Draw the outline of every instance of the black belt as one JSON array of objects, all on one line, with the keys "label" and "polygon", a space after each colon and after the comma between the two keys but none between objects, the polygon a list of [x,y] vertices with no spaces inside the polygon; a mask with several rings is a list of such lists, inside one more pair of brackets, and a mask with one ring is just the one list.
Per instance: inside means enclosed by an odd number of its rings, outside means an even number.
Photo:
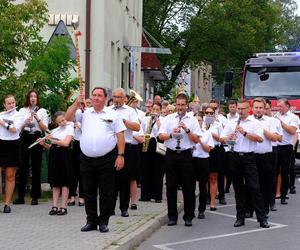
[{"label": "black belt", "polygon": [[240,156],[247,156],[254,155],[254,153],[252,152],[233,152],[236,154]]},{"label": "black belt", "polygon": [[261,156],[265,155],[272,154],[272,152],[268,152],[264,153],[255,153],[255,155],[260,155]]},{"label": "black belt", "polygon": [[190,153],[193,151],[191,149],[181,150],[172,150],[168,148],[167,147],[167,152],[170,152],[176,154],[183,154]]}]

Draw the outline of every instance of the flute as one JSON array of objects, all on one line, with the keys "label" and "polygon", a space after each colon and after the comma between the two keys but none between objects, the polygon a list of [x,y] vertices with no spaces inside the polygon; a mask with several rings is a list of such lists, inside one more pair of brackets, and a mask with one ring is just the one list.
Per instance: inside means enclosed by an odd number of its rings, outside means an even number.
[{"label": "flute", "polygon": [[57,128],[56,128],[50,131],[51,130],[46,130],[46,133],[48,133],[47,135],[41,138],[40,138],[29,146],[28,149],[32,148],[33,147],[43,141],[47,139],[47,137],[48,137],[55,132],[61,129],[63,127],[59,127]]},{"label": "flute", "polygon": [[4,115],[9,113],[17,109],[17,107],[13,108],[9,110],[1,112],[0,111],[0,115]]}]

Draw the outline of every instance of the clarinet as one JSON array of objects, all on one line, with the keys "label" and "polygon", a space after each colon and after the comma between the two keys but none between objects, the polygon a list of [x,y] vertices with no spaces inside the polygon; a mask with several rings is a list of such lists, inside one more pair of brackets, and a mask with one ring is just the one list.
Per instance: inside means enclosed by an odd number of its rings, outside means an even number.
[{"label": "clarinet", "polygon": [[[235,129],[235,133],[234,131],[235,135],[237,135],[237,134],[236,130],[239,125],[241,120],[241,116],[240,116],[237,122],[236,128]],[[230,147],[230,152],[234,152],[234,146],[235,142],[231,144]]]},{"label": "clarinet", "polygon": [[[181,144],[181,137],[179,136],[178,135],[177,142],[176,148],[175,146],[177,152],[179,152],[181,149],[180,142]],[[182,116],[179,116],[179,119],[178,128],[180,128],[179,125],[182,119]]]}]

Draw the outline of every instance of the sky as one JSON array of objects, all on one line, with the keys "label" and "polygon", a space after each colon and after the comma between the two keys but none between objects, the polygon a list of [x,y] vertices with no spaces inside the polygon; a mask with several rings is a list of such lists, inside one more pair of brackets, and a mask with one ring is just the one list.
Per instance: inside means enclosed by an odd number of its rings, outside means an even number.
[{"label": "sky", "polygon": [[296,2],[298,6],[298,10],[295,12],[299,15],[297,16],[300,16],[300,0],[295,0],[295,2]]}]

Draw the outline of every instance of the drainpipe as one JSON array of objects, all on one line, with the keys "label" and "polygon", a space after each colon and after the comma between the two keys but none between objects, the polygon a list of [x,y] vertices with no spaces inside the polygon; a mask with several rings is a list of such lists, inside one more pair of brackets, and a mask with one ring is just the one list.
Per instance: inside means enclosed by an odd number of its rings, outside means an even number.
[{"label": "drainpipe", "polygon": [[91,0],[86,0],[86,43],[85,54],[86,52],[85,61],[85,97],[89,97],[90,87],[90,56],[91,48],[90,50],[91,34]]}]

